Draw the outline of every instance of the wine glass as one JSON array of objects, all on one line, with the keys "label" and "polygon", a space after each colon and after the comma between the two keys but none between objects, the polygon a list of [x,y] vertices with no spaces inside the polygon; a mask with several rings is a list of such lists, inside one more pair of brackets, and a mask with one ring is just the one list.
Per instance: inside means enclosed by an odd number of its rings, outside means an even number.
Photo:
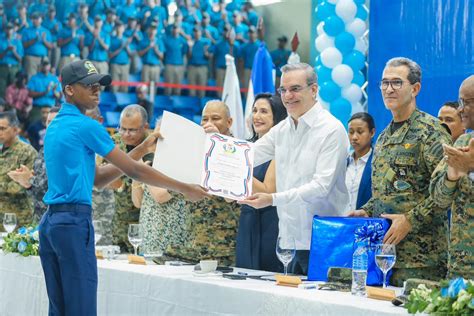
[{"label": "wine glass", "polygon": [[277,240],[276,247],[276,254],[278,258],[282,263],[284,266],[284,275],[287,275],[287,271],[288,265],[293,259],[295,257],[296,251],[295,241],[293,237],[281,237],[279,236]]},{"label": "wine glass", "polygon": [[137,249],[139,245],[140,245],[142,241],[142,237],[140,224],[131,224],[129,225],[128,234],[128,239],[134,248],[134,254],[137,255]]},{"label": "wine glass", "polygon": [[4,216],[3,221],[3,225],[8,234],[9,233],[13,232],[15,228],[17,225],[17,217],[15,213],[5,213]]},{"label": "wine glass", "polygon": [[99,242],[103,234],[103,229],[102,222],[99,220],[93,220],[94,233],[95,245]]},{"label": "wine glass", "polygon": [[387,273],[394,265],[396,261],[396,252],[395,245],[391,244],[377,244],[375,251],[375,258],[376,264],[383,273],[383,288],[387,287],[386,281],[386,277]]}]

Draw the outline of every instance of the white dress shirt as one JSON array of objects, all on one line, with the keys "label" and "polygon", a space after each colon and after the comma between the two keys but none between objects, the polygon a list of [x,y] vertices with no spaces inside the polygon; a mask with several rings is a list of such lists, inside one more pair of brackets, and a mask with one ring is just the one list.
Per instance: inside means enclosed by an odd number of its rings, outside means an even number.
[{"label": "white dress shirt", "polygon": [[349,198],[345,183],[345,176],[349,144],[347,134],[343,126],[339,121],[317,103],[300,118],[296,127],[292,118],[288,117],[273,128],[255,143],[255,167],[274,158],[276,170],[276,191],[273,195],[273,205],[277,207],[279,219],[279,234],[283,237],[294,237],[297,250],[308,250],[310,246],[312,219],[315,214],[326,216],[340,216],[347,211]]},{"label": "white dress shirt", "polygon": [[371,148],[368,153],[361,157],[357,160],[356,162],[352,153],[349,158],[349,163],[347,168],[346,179],[346,186],[348,190],[350,198],[349,206],[349,210],[356,210],[356,207],[359,189],[362,176],[368,160],[372,152]]}]

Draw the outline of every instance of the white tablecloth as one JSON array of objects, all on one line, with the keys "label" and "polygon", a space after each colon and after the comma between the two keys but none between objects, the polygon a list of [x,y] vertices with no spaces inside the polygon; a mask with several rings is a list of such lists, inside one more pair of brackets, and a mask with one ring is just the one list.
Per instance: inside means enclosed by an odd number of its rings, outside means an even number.
[{"label": "white tablecloth", "polygon": [[[273,282],[257,280],[231,280],[220,277],[201,277],[193,276],[191,266],[165,266],[151,265],[145,266],[131,265],[123,261],[112,261],[98,260],[99,270],[98,309],[99,315],[227,315],[233,314],[252,315],[364,315],[390,315],[407,314],[405,309],[393,306],[390,302],[380,301],[354,296],[348,293],[314,290],[306,290],[277,286]],[[3,254],[0,250],[0,315],[47,315],[48,305],[44,279],[39,258],[35,257],[24,258],[14,254]]]}]

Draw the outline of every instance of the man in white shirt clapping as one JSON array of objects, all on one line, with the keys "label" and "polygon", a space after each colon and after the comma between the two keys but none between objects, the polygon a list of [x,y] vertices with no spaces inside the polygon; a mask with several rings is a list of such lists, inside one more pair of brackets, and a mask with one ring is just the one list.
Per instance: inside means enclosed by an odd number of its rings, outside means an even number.
[{"label": "man in white shirt clapping", "polygon": [[296,255],[289,267],[289,272],[307,275],[312,222],[313,215],[330,216],[341,216],[347,209],[349,198],[345,183],[346,160],[349,145],[347,134],[341,122],[316,102],[318,89],[316,73],[310,65],[303,63],[285,65],[282,69],[282,75],[279,90],[284,105],[290,115],[273,128],[255,143],[255,167],[270,160],[276,160],[276,182],[277,192],[272,194],[258,193],[241,202],[257,209],[271,205],[277,206],[279,221],[279,236],[283,239],[295,238]]}]

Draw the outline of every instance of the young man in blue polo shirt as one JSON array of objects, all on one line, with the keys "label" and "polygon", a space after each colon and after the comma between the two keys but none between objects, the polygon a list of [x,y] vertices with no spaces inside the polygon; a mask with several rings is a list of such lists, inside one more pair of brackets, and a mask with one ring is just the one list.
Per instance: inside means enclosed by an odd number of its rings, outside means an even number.
[{"label": "young man in blue polo shirt", "polygon": [[60,73],[63,67],[67,64],[80,59],[81,52],[84,46],[84,41],[85,35],[83,30],[77,26],[77,17],[75,13],[69,13],[67,25],[62,28],[58,37],[58,43],[57,43],[61,50],[61,56],[58,67],[58,72]]},{"label": "young man in blue polo shirt", "polygon": [[6,35],[0,42],[0,97],[5,97],[5,93],[6,89],[10,84],[14,82],[16,75],[20,68],[20,64],[24,55],[23,48],[21,41],[14,36],[14,26],[9,22],[6,27]]},{"label": "young man in blue polo shirt", "polygon": [[[182,79],[183,81],[185,71],[184,60],[189,48],[187,42],[185,38],[181,36],[179,26],[175,25],[172,25],[172,33],[166,35],[164,39],[165,51],[164,57],[165,71],[165,79],[166,83],[177,84],[182,84]],[[166,87],[165,90],[165,94],[170,95],[172,90],[174,95],[181,95],[181,88],[173,88],[173,89]]]},{"label": "young man in blue polo shirt", "polygon": [[[198,200],[208,195],[201,186],[187,184],[171,179],[145,164],[136,161],[152,150],[158,134],[153,134],[133,150],[128,155],[118,149],[103,126],[96,121],[84,115],[85,111],[98,106],[101,87],[111,83],[111,76],[104,74],[99,74],[92,61],[82,60],[65,65],[61,73],[63,88],[66,100],[57,116],[48,127],[45,139],[44,153],[48,178],[48,190],[44,198],[45,203],[49,206],[40,223],[40,256],[45,277],[49,301],[49,315],[97,315],[97,266],[94,243],[94,229],[92,225],[91,211],[92,187],[103,187],[124,173],[134,179],[155,186],[159,186],[185,194],[190,200]],[[95,166],[95,154],[105,157],[111,164],[103,166]]]},{"label": "young man in blue polo shirt", "polygon": [[91,32],[86,34],[85,43],[88,47],[89,52],[88,57],[93,62],[99,73],[103,74],[107,74],[109,71],[108,57],[108,53],[110,45],[110,36],[103,29],[103,21],[101,15],[96,15],[94,19],[94,28]]},{"label": "young man in blue polo shirt", "polygon": [[[194,35],[194,42],[190,42],[190,48],[188,52],[188,80],[190,85],[206,86],[208,78],[208,60],[211,55],[209,51],[210,50],[211,42],[209,39],[202,37],[202,30],[199,26],[195,26],[193,31]],[[205,97],[205,90],[199,90],[199,91],[191,89],[189,93],[190,96],[195,96],[197,93],[200,98]]]},{"label": "young man in blue polo shirt", "polygon": [[[112,36],[111,41],[110,49],[108,54],[110,59],[110,65],[112,80],[117,81],[128,82],[130,71],[130,58],[133,58],[133,49],[131,45],[133,38],[130,37],[128,38],[124,36],[125,25],[119,20],[115,22],[115,35]],[[113,92],[128,92],[128,86],[125,85],[121,86],[113,86],[112,89]]]}]

